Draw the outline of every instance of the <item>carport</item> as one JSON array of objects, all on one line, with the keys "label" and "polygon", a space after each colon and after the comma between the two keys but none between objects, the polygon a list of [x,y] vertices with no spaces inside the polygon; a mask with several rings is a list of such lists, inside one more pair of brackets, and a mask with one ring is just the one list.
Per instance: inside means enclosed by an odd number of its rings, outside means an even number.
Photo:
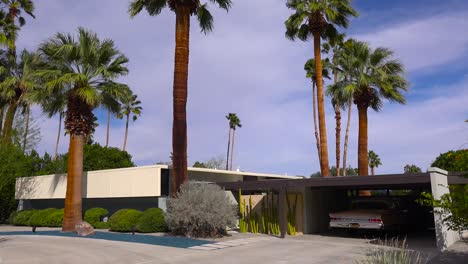
[{"label": "carport", "polygon": [[[449,173],[438,168],[429,168],[426,173],[406,174],[394,174],[367,176],[328,177],[320,178],[309,178],[289,180],[282,179],[250,182],[239,182],[217,183],[224,188],[236,192],[240,190],[245,191],[257,191],[274,190],[278,192],[280,201],[279,206],[279,216],[281,231],[281,237],[285,236],[287,223],[285,217],[285,198],[287,192],[299,192],[303,194],[304,198],[304,210],[303,215],[304,219],[304,233],[319,233],[328,229],[328,214],[334,210],[339,209],[344,209],[346,200],[346,192],[349,190],[386,190],[391,189],[424,190],[431,192],[434,197],[438,199],[443,195],[449,193],[448,185],[461,184],[468,184],[468,179],[463,177],[461,173]],[[451,245],[460,239],[460,235],[456,232],[448,230],[448,227],[441,222],[442,216],[434,209],[434,213],[435,234],[437,246],[440,250],[444,250]]]}]

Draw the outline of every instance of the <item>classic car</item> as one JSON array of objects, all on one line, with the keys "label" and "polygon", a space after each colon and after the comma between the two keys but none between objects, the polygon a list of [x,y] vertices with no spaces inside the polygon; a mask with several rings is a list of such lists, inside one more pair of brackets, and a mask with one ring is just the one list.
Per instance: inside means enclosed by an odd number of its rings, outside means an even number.
[{"label": "classic car", "polygon": [[407,214],[407,210],[401,208],[398,199],[378,198],[363,198],[361,199],[356,199],[351,202],[351,208],[345,211],[341,211],[329,214],[330,220],[328,227],[333,228],[379,230],[395,230],[400,228],[407,224],[408,219]]}]

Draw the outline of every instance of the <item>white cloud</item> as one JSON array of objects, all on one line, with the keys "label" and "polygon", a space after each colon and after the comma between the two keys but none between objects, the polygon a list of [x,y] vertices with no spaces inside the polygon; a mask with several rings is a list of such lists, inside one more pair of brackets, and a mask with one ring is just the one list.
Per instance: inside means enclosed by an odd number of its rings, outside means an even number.
[{"label": "white cloud", "polygon": [[383,29],[354,36],[358,39],[370,42],[372,46],[378,46],[389,47],[396,51],[396,56],[402,59],[409,71],[418,70],[425,70],[461,59],[468,52],[468,35],[464,33],[468,27],[468,12],[464,11],[456,11],[418,20],[402,22],[399,24],[391,26],[387,26]]}]

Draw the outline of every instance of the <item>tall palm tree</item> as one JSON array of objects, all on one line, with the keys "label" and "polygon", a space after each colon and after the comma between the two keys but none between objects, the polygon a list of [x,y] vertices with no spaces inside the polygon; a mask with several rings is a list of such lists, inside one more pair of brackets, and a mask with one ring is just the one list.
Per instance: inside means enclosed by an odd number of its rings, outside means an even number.
[{"label": "tall palm tree", "polygon": [[[238,117],[235,113],[229,113],[227,117],[229,121],[229,127],[231,132],[232,129],[232,144],[230,158],[230,163],[229,170],[232,170],[233,161],[234,151],[235,133],[237,127],[241,128],[242,126]],[[229,160],[228,160],[225,162],[229,162]]]},{"label": "tall palm tree", "polygon": [[376,168],[383,164],[381,162],[381,161],[379,157],[375,152],[371,150],[371,151],[368,152],[369,166],[371,169],[371,175],[375,175],[374,168]]},{"label": "tall palm tree", "polygon": [[[316,70],[315,65],[315,60],[312,58],[307,61],[303,69],[306,71],[306,77],[311,79],[312,83],[312,95],[313,113],[314,129],[319,161],[321,160],[320,155],[321,155],[320,146],[319,134],[317,126],[317,119],[316,90],[317,79],[315,71]],[[322,77],[325,78],[330,79],[329,73],[331,64],[328,59],[322,59]],[[320,161],[320,167],[322,164]]]},{"label": "tall palm tree", "polygon": [[393,58],[394,52],[389,49],[380,47],[374,50],[370,48],[366,42],[350,40],[344,44],[342,53],[340,53],[340,63],[343,67],[343,71],[349,76],[338,84],[349,93],[353,93],[353,101],[356,105],[358,109],[359,122],[358,151],[358,169],[359,175],[363,176],[368,175],[368,123],[367,112],[369,107],[378,112],[383,105],[384,100],[405,104],[405,98],[402,92],[408,90],[408,82],[404,76],[404,67],[399,61]]},{"label": "tall palm tree", "polygon": [[[336,123],[335,127],[335,142],[336,172],[336,176],[340,176],[340,172],[341,142],[341,109],[343,106],[343,102],[341,102],[341,98],[338,96],[333,96],[331,101],[335,112],[335,119]],[[328,42],[323,44],[324,49],[327,53],[331,52],[331,62],[333,65],[333,83],[337,84],[339,76],[337,64],[338,54],[344,42],[345,34],[341,33],[342,34],[337,34],[331,37]]]},{"label": "tall palm tree", "polygon": [[67,99],[67,110],[65,116],[65,129],[70,136],[68,165],[67,184],[62,231],[69,232],[75,230],[75,225],[82,220],[82,186],[83,164],[83,149],[87,136],[92,132],[94,120],[93,109],[104,103],[104,94],[111,92],[116,95],[121,87],[113,84],[109,81],[123,75],[127,74],[128,70],[126,66],[128,59],[118,51],[112,40],[100,40],[96,34],[85,29],[79,27],[77,39],[71,34],[58,33],[52,38],[40,44],[39,50],[46,59],[48,67],[42,70],[38,71],[37,75],[44,79],[47,90],[50,94],[61,93],[65,94]]},{"label": "tall palm tree", "polygon": [[[110,129],[110,125],[111,115],[116,115],[119,119],[119,114],[121,111],[121,106],[119,101],[123,98],[119,98],[119,94],[109,94],[105,91],[103,94],[103,107],[107,112],[107,117],[106,136],[106,140],[105,147],[108,147],[109,143]],[[116,87],[116,89],[110,89],[110,92],[115,91],[120,91],[121,89],[128,90],[129,90],[128,86],[127,85],[117,84],[117,83],[114,85],[122,85],[120,88]]]},{"label": "tall palm tree", "polygon": [[323,178],[329,175],[328,148],[326,130],[324,100],[324,94],[321,64],[321,38],[327,39],[337,34],[335,26],[346,27],[350,24],[348,20],[350,16],[357,16],[357,12],[352,8],[350,0],[288,0],[286,6],[295,12],[285,21],[286,31],[286,37],[292,40],[296,38],[306,41],[312,36],[314,41],[314,53],[315,65],[317,76],[317,89],[318,113],[320,136],[320,152],[321,150],[320,160]]},{"label": "tall palm tree", "polygon": [[28,107],[32,103],[31,98],[34,91],[40,89],[41,85],[35,75],[36,70],[44,65],[42,59],[38,54],[23,50],[20,55],[20,60],[16,65],[10,66],[0,66],[0,72],[6,72],[7,76],[0,84],[0,95],[8,101],[8,105],[5,117],[2,138],[2,142],[8,144],[12,142],[13,124],[14,118],[18,108],[22,106]]},{"label": "tall palm tree", "polygon": [[[173,133],[172,137],[173,157],[173,175],[172,196],[178,192],[180,185],[188,179],[187,168],[187,134],[186,109],[188,86],[187,88],[189,56],[190,18],[193,14],[196,16],[202,32],[206,33],[213,30],[213,17],[209,11],[207,3],[201,4],[199,0],[132,0],[128,10],[131,17],[135,16],[145,8],[149,15],[154,16],[159,15],[164,8],[168,6],[170,10],[174,12],[176,17],[174,77],[173,86]],[[231,6],[231,0],[209,0],[228,12]]]},{"label": "tall palm tree", "polygon": [[0,18],[3,22],[2,23],[5,41],[1,41],[8,44],[10,58],[13,62],[16,58],[16,41],[19,29],[26,24],[26,19],[22,15],[23,12],[34,18],[35,18],[33,13],[35,9],[34,2],[31,0],[0,0]]},{"label": "tall palm tree", "polygon": [[124,116],[126,119],[126,124],[124,140],[123,146],[122,150],[125,151],[127,142],[128,133],[129,121],[131,115],[132,117],[133,122],[136,121],[141,114],[143,108],[140,106],[141,102],[137,99],[137,95],[133,94],[130,92],[121,98],[122,107],[121,105],[121,110],[122,110],[118,115],[118,116],[121,120]]},{"label": "tall palm tree", "polygon": [[226,163],[226,170],[229,170],[229,163],[230,145],[231,138],[232,124],[231,126],[232,121],[231,121],[234,117],[235,114],[233,113],[228,113],[228,115],[224,117],[229,121],[228,124],[229,129],[228,138],[227,154]]}]

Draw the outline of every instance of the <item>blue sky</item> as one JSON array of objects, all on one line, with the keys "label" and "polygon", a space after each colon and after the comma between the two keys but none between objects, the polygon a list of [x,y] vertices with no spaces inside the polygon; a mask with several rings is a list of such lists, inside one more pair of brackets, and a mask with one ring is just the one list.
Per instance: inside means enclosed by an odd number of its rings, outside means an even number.
[{"label": "blue sky", "polygon": [[[295,175],[309,175],[319,169],[313,132],[310,80],[305,79],[303,63],[313,55],[312,42],[288,41],[284,36],[284,21],[290,13],[283,0],[234,1],[230,13],[211,7],[215,20],[215,31],[207,35],[201,34],[196,21],[192,19],[190,51],[188,114],[189,165],[198,160],[203,161],[226,152],[228,128],[224,116],[229,112],[236,112],[244,125],[236,134],[234,167],[243,170]],[[372,0],[355,0],[354,5],[361,15],[353,20],[347,32],[349,36],[368,41],[372,47],[383,46],[393,49],[399,59],[405,63],[411,88],[407,95],[408,105],[386,104],[381,112],[369,114],[369,148],[380,155],[383,164],[376,173],[400,173],[405,164],[412,163],[426,169],[439,153],[468,145],[468,123],[463,122],[468,116],[468,47],[468,3],[463,0],[376,1]],[[174,14],[167,10],[157,17],[150,17],[144,14],[131,20],[126,13],[128,2],[123,0],[80,1],[36,0],[36,20],[29,19],[20,34],[18,46],[22,48],[35,49],[39,43],[57,32],[75,32],[78,25],[94,30],[100,37],[113,39],[120,50],[130,58],[130,74],[122,79],[138,94],[143,103],[143,116],[130,127],[128,149],[138,165],[147,165],[169,160],[171,150],[173,57],[174,49]],[[53,152],[58,119],[48,119],[36,109],[34,116],[41,124],[43,138],[39,146],[40,151]],[[335,164],[334,116],[328,98],[326,106],[330,164]],[[357,117],[353,108],[348,161],[353,166],[357,166]],[[111,145],[121,147],[124,133],[124,121],[112,120]],[[95,140],[103,144],[105,140],[105,121],[103,112],[96,110],[101,125],[96,130]],[[63,136],[60,148],[62,152],[66,151],[69,139]]]}]

